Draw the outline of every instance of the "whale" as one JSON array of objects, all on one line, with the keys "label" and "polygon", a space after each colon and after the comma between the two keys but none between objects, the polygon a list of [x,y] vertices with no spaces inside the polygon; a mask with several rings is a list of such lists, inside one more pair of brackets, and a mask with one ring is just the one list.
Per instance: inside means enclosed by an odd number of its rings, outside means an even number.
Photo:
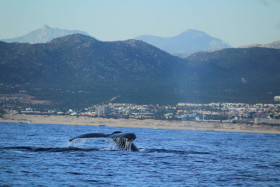
[{"label": "whale", "polygon": [[136,135],[133,133],[123,133],[120,131],[116,131],[110,134],[98,133],[91,133],[85,134],[69,139],[68,143],[69,142],[71,142],[77,139],[97,138],[111,138],[116,144],[120,150],[123,150],[137,152],[138,150],[136,146],[132,143],[136,138]]}]

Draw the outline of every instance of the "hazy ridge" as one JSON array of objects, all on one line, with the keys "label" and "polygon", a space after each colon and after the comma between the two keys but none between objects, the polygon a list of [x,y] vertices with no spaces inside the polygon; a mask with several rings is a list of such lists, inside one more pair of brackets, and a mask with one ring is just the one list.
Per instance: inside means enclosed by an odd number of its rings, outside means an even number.
[{"label": "hazy ridge", "polygon": [[80,33],[78,34],[88,35],[86,32],[77,30],[70,30],[55,28],[51,28],[50,26],[46,25],[43,26],[43,27],[32,31],[22,36],[17,37],[8,39],[2,39],[2,41],[10,43],[14,42],[23,43],[29,43],[33,44],[38,43],[45,43],[52,40],[53,39],[58,37],[62,37],[71,34]]},{"label": "hazy ridge", "polygon": [[180,34],[173,37],[163,37],[148,35],[144,35],[136,37],[136,39],[142,40],[161,49],[173,54],[184,56],[185,54],[189,54],[201,51],[211,51],[226,48],[230,48],[231,46],[227,43],[223,41],[222,40],[211,36],[201,31],[190,29],[189,29]]}]

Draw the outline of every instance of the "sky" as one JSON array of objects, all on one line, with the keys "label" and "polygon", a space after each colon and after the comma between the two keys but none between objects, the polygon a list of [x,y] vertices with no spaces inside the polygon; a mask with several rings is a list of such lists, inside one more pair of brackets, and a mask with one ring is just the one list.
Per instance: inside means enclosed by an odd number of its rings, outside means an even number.
[{"label": "sky", "polygon": [[165,37],[169,37],[177,35],[188,29],[193,29],[202,31],[214,37],[224,40],[234,47],[252,44],[265,44],[280,40],[280,0],[0,0],[0,39],[6,39],[21,36],[31,31],[42,27],[46,25],[57,28],[73,30],[81,30],[102,41],[112,41],[129,39],[146,34]]}]

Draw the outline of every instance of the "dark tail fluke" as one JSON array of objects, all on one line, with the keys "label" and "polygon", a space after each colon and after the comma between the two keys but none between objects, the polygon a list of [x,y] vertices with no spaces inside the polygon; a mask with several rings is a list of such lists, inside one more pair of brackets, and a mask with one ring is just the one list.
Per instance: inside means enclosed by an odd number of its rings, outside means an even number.
[{"label": "dark tail fluke", "polygon": [[95,133],[91,133],[82,135],[69,139],[69,142],[71,142],[76,139],[87,138],[109,138],[113,139],[116,144],[118,145],[119,149],[124,150],[134,151],[138,151],[137,147],[131,142],[136,139],[136,135],[132,133],[123,133],[120,131],[116,131],[111,134]]}]

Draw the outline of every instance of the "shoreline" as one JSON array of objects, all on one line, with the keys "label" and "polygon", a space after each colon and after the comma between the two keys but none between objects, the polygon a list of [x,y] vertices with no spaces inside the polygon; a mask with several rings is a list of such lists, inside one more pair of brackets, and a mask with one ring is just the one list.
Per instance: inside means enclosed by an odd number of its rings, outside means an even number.
[{"label": "shoreline", "polygon": [[71,125],[78,125],[99,126],[106,125],[104,126],[115,127],[138,128],[166,129],[191,130],[207,131],[228,132],[238,132],[251,133],[274,134],[280,134],[280,126],[264,125],[246,124],[220,123],[206,122],[184,121],[177,121],[157,120],[147,119],[143,120],[129,119],[116,119],[98,118],[94,118],[82,116],[77,117],[73,116],[37,115],[15,114],[5,114],[4,118],[0,118],[0,122],[5,123],[23,123],[46,124]]}]

